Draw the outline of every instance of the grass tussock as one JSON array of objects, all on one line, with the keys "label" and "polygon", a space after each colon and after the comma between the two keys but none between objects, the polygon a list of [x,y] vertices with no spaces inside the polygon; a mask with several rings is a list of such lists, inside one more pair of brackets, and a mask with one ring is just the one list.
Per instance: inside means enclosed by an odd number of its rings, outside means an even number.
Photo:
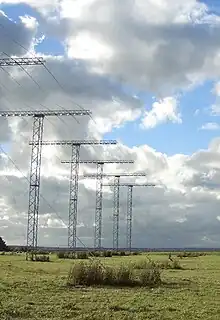
[{"label": "grass tussock", "polygon": [[178,269],[180,270],[184,268],[180,265],[180,262],[176,259],[175,259],[172,261],[168,260],[156,261],[155,262],[149,259],[145,259],[147,258],[140,260],[133,263],[133,264],[134,269],[142,270],[151,268],[155,265],[160,269]]},{"label": "grass tussock", "polygon": [[207,255],[206,254],[205,252],[179,252],[181,253],[177,254],[177,257],[181,258],[179,259],[186,258],[193,258],[203,256]]},{"label": "grass tussock", "polygon": [[[123,257],[124,256],[128,256],[132,253],[128,252],[122,251],[114,251],[109,250],[105,251],[93,251],[87,252],[89,251],[75,252],[71,252],[61,251],[57,253],[57,257],[60,259],[87,259],[90,257],[98,257],[109,258],[115,256]],[[139,252],[135,252],[132,254],[136,255],[140,254]]]},{"label": "grass tussock", "polygon": [[162,269],[170,269],[183,270],[183,268],[180,263],[177,259],[172,260],[174,261],[165,260],[165,261],[158,262],[159,267]]},{"label": "grass tussock", "polygon": [[61,251],[57,253],[57,257],[60,259],[88,259],[89,257],[89,253],[85,251],[86,252],[69,252]]},{"label": "grass tussock", "polygon": [[32,261],[41,262],[50,262],[50,258],[49,255],[34,255],[32,260],[31,258]]},{"label": "grass tussock", "polygon": [[127,265],[123,264],[116,266],[102,266],[98,261],[94,261],[89,263],[87,262],[74,263],[69,273],[67,284],[70,286],[98,286],[102,285],[113,286],[126,286],[130,287],[137,286],[141,286],[148,287],[157,286],[161,284],[161,271],[159,267],[155,264],[149,264],[147,268],[138,273],[136,271],[132,264]]}]

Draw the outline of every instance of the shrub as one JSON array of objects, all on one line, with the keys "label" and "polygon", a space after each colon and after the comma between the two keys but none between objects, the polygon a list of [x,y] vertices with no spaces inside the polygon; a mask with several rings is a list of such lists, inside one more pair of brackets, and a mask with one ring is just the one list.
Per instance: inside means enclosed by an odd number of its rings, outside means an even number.
[{"label": "shrub", "polygon": [[88,259],[89,257],[89,256],[88,252],[84,251],[80,252],[77,252],[76,254],[76,258],[79,259]]},{"label": "shrub", "polygon": [[133,262],[133,268],[136,269],[145,269],[149,267],[149,262],[151,265],[152,261],[149,259],[143,258],[145,259],[142,259],[138,261]]},{"label": "shrub", "polygon": [[117,268],[116,266],[115,272],[115,276],[114,277],[116,286],[117,285],[126,286],[130,286],[134,284],[135,284],[134,274],[134,270],[131,265],[121,265]]},{"label": "shrub", "polygon": [[132,255],[137,256],[137,255],[141,255],[141,252],[139,251],[136,251],[132,252]]},{"label": "shrub", "polygon": [[176,256],[182,259],[183,258],[187,258],[187,257],[191,258],[196,257],[204,256],[207,254],[204,252],[187,252],[183,251],[185,252],[181,252]]},{"label": "shrub", "polygon": [[105,285],[114,286],[114,285],[116,282],[116,278],[115,269],[112,267],[107,266],[105,269],[104,276],[104,282],[103,284]]},{"label": "shrub", "polygon": [[113,249],[112,254],[112,256],[128,256],[132,253],[128,252],[123,251],[125,250],[119,251],[114,251]]},{"label": "shrub", "polygon": [[69,252],[61,251],[57,253],[57,257],[60,259],[76,259],[76,255],[75,252]]},{"label": "shrub", "polygon": [[36,254],[43,255],[49,255],[49,252],[44,250],[38,249],[36,252]]},{"label": "shrub", "polygon": [[171,263],[172,269],[183,269],[183,268],[180,264],[178,260],[175,259],[172,263],[172,265]]},{"label": "shrub", "polygon": [[89,263],[87,262],[74,263],[69,273],[67,284],[70,286],[82,285],[85,286],[104,285],[115,286],[156,286],[161,283],[160,272],[160,268],[154,263],[149,263],[147,268],[143,270],[137,275],[132,265],[109,266],[103,267],[98,261],[94,261]]},{"label": "shrub", "polygon": [[61,251],[57,253],[57,257],[60,259],[88,259],[90,254],[89,253],[85,251],[79,252],[69,252]]},{"label": "shrub", "polygon": [[50,262],[50,257],[46,255],[41,255],[37,256],[36,254],[35,259],[35,261],[40,262]]},{"label": "shrub", "polygon": [[103,254],[104,257],[112,257],[112,251],[104,251]]},{"label": "shrub", "polygon": [[59,251],[61,252],[57,252],[57,257],[60,259],[64,259],[65,257],[65,252],[63,251]]},{"label": "shrub", "polygon": [[103,273],[100,266],[97,262],[94,262],[90,264],[83,262],[79,262],[81,263],[75,263],[72,267],[69,274],[68,279],[68,284],[73,286],[80,285],[84,285],[89,286],[102,284],[104,281]]},{"label": "shrub", "polygon": [[102,256],[102,252],[98,251],[91,251],[89,254],[90,256],[95,257],[101,257]]},{"label": "shrub", "polygon": [[140,284],[143,286],[157,286],[161,284],[161,271],[158,265],[157,265],[153,262],[148,264],[148,268],[141,270],[139,276]]}]

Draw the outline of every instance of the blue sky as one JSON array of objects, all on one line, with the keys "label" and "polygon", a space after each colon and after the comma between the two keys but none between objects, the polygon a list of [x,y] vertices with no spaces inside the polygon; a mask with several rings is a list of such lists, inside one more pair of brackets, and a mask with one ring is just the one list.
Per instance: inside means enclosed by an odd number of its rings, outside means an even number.
[{"label": "blue sky", "polygon": [[[190,154],[201,148],[207,148],[211,139],[219,135],[219,131],[198,130],[202,125],[208,122],[215,122],[219,123],[218,117],[212,117],[208,111],[210,107],[215,101],[215,97],[211,92],[215,82],[207,82],[196,88],[196,89],[183,94],[179,101],[179,107],[182,118],[182,124],[172,123],[171,122],[160,124],[152,129],[144,130],[140,128],[140,119],[136,121],[125,124],[122,128],[114,129],[112,133],[105,135],[105,138],[112,139],[117,139],[129,146],[147,144],[159,151],[172,155],[178,153]],[[26,5],[9,5],[11,6],[2,5],[1,8],[9,17],[16,21],[23,15],[28,15],[36,17],[40,24],[40,15],[32,9]],[[62,44],[53,38],[47,38],[38,46],[37,50],[46,54],[51,54],[58,55],[64,52]],[[147,110],[150,110],[153,102],[152,95],[146,92],[139,92],[138,95],[142,101]],[[206,1],[205,2],[215,14],[220,14],[220,5],[219,0]],[[198,108],[200,110],[199,114],[195,116],[195,112]],[[39,36],[42,35],[42,30],[40,30]]]},{"label": "blue sky", "polygon": [[[208,147],[210,140],[219,135],[219,131],[198,130],[201,126],[208,122],[215,122],[219,123],[219,118],[210,115],[210,106],[215,103],[216,97],[211,92],[215,82],[207,82],[194,90],[186,93],[179,99],[180,107],[180,111],[182,115],[182,124],[170,123],[161,124],[152,129],[144,130],[139,127],[140,121],[129,123],[122,128],[113,130],[113,132],[106,135],[106,138],[111,138],[118,139],[130,146],[147,144],[159,151],[170,155],[178,153],[190,154],[194,152],[198,149],[204,149]],[[145,98],[141,95],[148,111],[151,107],[153,100],[145,94]],[[199,114],[195,115],[196,110],[199,110]],[[132,134],[128,134],[129,131]]]},{"label": "blue sky", "polygon": [[[23,16],[26,15],[34,17],[38,20],[40,26],[41,16],[39,13],[27,5],[26,5],[20,4],[22,5],[1,5],[0,7],[9,17],[15,21],[19,21],[19,16]],[[60,55],[64,53],[64,49],[62,45],[58,40],[54,38],[50,38],[46,37],[44,41],[38,45],[38,51],[42,52],[46,54]],[[39,27],[39,38],[43,33],[43,29],[42,31]]]}]

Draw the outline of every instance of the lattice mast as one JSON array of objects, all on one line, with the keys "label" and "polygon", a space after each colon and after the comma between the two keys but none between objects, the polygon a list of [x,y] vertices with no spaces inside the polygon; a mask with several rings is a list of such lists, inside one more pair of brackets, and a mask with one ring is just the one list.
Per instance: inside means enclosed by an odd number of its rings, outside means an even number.
[{"label": "lattice mast", "polygon": [[[106,177],[114,177],[114,181],[113,188],[114,186],[113,195],[113,249],[118,251],[119,247],[119,227],[120,207],[120,177],[135,177],[146,176],[146,174],[144,173],[122,173],[118,174],[103,174],[103,178]],[[96,176],[93,174],[85,174],[84,177],[89,178],[93,178]]]},{"label": "lattice mast", "polygon": [[[152,183],[145,184],[127,183],[120,183],[119,186],[122,187],[122,186],[128,188],[127,193],[127,221],[126,240],[126,246],[127,250],[131,252],[132,246],[132,231],[133,213],[133,187],[155,187],[156,185]],[[102,186],[115,186],[115,184],[105,184]]]},{"label": "lattice mast", "polygon": [[32,145],[31,154],[30,177],[29,194],[27,232],[27,252],[31,252],[37,247],[38,243],[38,217],[39,213],[40,191],[40,176],[41,164],[42,142],[43,136],[44,122],[45,116],[80,116],[89,115],[92,113],[88,110],[64,110],[66,111],[58,110],[29,110],[25,111],[23,110],[17,111],[0,111],[0,117],[33,117],[33,125],[32,142],[30,142],[31,147]]},{"label": "lattice mast", "polygon": [[[97,166],[96,181],[96,197],[95,218],[94,239],[94,248],[97,249],[101,249],[102,245],[102,194],[103,174],[104,164],[132,164],[135,162],[132,160],[83,160],[79,162],[81,163],[79,164],[96,164]],[[62,163],[70,163],[70,161],[62,161]]]},{"label": "lattice mast", "polygon": [[[33,122],[32,146],[31,157],[30,179],[29,196],[28,215],[27,236],[27,252],[32,251],[37,247],[38,241],[38,221],[40,194],[40,178],[41,160],[42,142],[43,136],[44,120],[45,116],[78,116],[91,115],[91,111],[87,110],[63,110],[65,111],[57,110],[52,111],[48,110],[31,110],[25,111],[21,111],[1,111],[0,116],[7,117],[28,117],[33,116]],[[0,67],[20,66],[29,65],[44,65],[45,61],[42,57],[35,57],[31,58],[27,57],[15,58],[8,57],[6,58],[0,58]],[[28,258],[28,255],[25,257]]]},{"label": "lattice mast", "polygon": [[[69,214],[68,237],[68,248],[72,249],[76,249],[76,232],[77,224],[78,202],[78,187],[79,167],[79,163],[96,163],[98,167],[98,161],[89,160],[81,161],[79,159],[79,151],[81,145],[114,145],[118,142],[114,140],[82,140],[77,142],[75,141],[72,145],[72,155],[71,160],[64,160],[60,162],[66,165],[70,163],[71,167],[70,180],[70,191],[69,210]],[[101,166],[96,170],[103,170]],[[100,193],[100,188],[99,191]]]}]

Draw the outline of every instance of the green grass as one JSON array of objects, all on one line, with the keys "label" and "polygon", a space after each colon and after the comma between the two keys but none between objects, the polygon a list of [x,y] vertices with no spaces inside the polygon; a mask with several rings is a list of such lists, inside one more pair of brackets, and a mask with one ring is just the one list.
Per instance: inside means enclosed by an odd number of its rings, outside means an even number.
[{"label": "green grass", "polygon": [[[219,302],[220,288],[220,255],[216,254],[193,258],[185,258],[179,261],[184,270],[172,269],[162,271],[163,284],[157,288],[89,287],[78,287],[70,288],[66,286],[69,269],[75,261],[58,259],[55,255],[51,255],[51,262],[37,262],[25,261],[24,255],[13,255],[0,255],[0,320],[19,319],[57,319],[83,319],[96,320],[107,319],[133,319],[140,320],[144,319],[159,320],[189,320],[193,319],[219,320],[220,308]],[[145,255],[120,257],[101,258],[102,263],[111,266],[122,263],[137,263],[143,260]],[[154,260],[167,261],[167,255],[154,254],[149,256]]]}]

